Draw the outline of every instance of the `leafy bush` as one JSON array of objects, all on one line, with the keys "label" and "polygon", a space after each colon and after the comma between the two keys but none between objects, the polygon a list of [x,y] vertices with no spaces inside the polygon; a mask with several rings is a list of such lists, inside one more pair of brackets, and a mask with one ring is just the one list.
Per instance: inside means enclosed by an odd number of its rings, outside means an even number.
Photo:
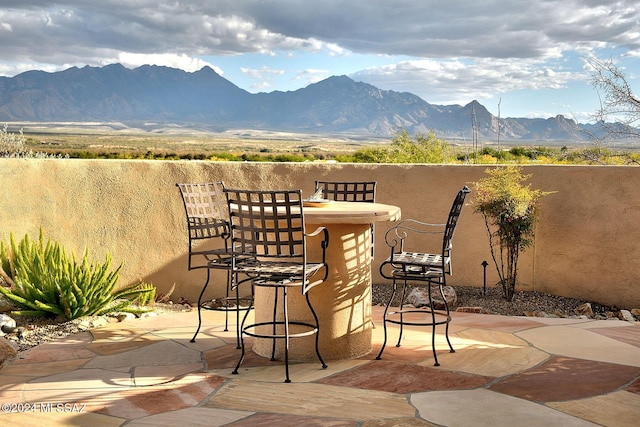
[{"label": "leafy bush", "polygon": [[[427,135],[420,133],[413,138],[404,130],[395,136],[389,147],[384,147],[370,148],[359,150],[350,157],[349,161],[361,163],[447,163],[453,161],[455,158],[452,147],[445,141],[438,139],[434,133],[430,133]],[[341,157],[340,161],[348,160],[344,157]]]},{"label": "leafy bush", "polygon": [[156,287],[150,284],[140,281],[138,284],[133,286],[133,290],[137,291],[132,294],[132,303],[141,306],[148,306],[152,305],[155,301],[156,297]]},{"label": "leafy bush", "polygon": [[67,156],[62,154],[56,155],[39,152],[34,153],[31,149],[29,149],[26,143],[26,138],[21,129],[19,133],[12,133],[8,131],[8,126],[5,124],[0,130],[0,157],[15,158],[66,158]]},{"label": "leafy bush", "polygon": [[517,267],[519,254],[532,244],[534,235],[534,226],[537,219],[537,203],[542,196],[552,193],[539,190],[532,190],[529,185],[522,185],[532,175],[523,175],[520,168],[516,166],[508,166],[485,170],[488,176],[474,183],[475,191],[475,198],[472,203],[475,207],[475,212],[483,214],[489,238],[491,254],[498,273],[506,301],[512,301],[515,294],[515,289],[517,281]]},{"label": "leafy bush", "polygon": [[6,123],[0,131],[0,157],[33,157],[33,153],[27,148],[25,142],[26,140],[21,130],[18,134],[9,132]]},{"label": "leafy bush", "polygon": [[150,310],[131,307],[133,303],[146,304],[155,297],[155,288],[143,282],[119,289],[115,289],[122,263],[115,270],[111,270],[111,256],[107,255],[104,263],[90,263],[88,250],[85,250],[82,260],[79,264],[72,252],[70,257],[59,244],[50,240],[45,243],[43,232],[41,228],[39,241],[32,241],[27,234],[17,245],[12,233],[10,237],[10,248],[0,241],[1,276],[10,286],[0,286],[0,293],[22,308],[18,313],[28,315],[58,315],[70,320],[84,316],[105,314],[110,312],[123,311],[137,312]]}]

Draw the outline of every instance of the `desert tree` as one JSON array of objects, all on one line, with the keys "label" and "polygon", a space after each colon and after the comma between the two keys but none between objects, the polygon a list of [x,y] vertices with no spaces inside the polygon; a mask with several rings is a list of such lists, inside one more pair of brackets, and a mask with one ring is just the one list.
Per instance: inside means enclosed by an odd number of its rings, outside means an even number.
[{"label": "desert tree", "polygon": [[592,82],[593,87],[597,90],[600,98],[600,108],[595,114],[595,118],[603,128],[605,137],[612,139],[640,138],[640,98],[634,93],[624,72],[612,59],[602,60],[590,56],[587,61],[593,69]]},{"label": "desert tree", "polygon": [[489,240],[490,251],[498,274],[503,291],[504,298],[508,301],[513,301],[516,289],[519,256],[522,251],[533,245],[534,237],[534,230],[538,217],[538,210],[539,198],[552,193],[530,188],[529,184],[523,184],[532,176],[522,174],[522,170],[519,166],[509,165],[486,170],[486,176],[473,184],[475,188],[475,198],[470,204],[474,206],[474,211],[483,215]]}]

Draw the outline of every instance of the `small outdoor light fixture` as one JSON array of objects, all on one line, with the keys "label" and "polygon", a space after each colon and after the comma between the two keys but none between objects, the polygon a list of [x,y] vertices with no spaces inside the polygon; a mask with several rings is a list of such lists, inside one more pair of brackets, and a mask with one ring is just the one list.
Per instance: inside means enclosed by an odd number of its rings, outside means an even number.
[{"label": "small outdoor light fixture", "polygon": [[481,264],[483,267],[483,296],[486,296],[487,276],[486,278],[486,269],[488,265],[488,263],[485,259]]}]

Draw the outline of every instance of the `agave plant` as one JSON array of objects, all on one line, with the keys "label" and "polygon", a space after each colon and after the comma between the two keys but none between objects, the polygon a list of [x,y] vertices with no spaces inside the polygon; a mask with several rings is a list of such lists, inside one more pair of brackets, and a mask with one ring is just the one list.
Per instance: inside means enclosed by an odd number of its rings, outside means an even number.
[{"label": "agave plant", "polygon": [[70,256],[60,244],[49,239],[45,243],[44,232],[40,229],[39,241],[33,241],[27,234],[18,244],[11,233],[9,249],[2,241],[0,249],[0,275],[9,286],[0,286],[0,293],[23,309],[16,313],[27,315],[54,315],[61,316],[69,320],[90,315],[99,315],[117,311],[131,311],[140,312],[140,308],[130,307],[135,302],[148,302],[151,295],[155,296],[155,288],[151,285],[140,283],[117,289],[118,275],[122,267],[122,263],[114,269],[111,268],[112,260],[108,253],[104,263],[89,262],[89,251],[85,250],[82,260],[78,263],[72,251]]}]

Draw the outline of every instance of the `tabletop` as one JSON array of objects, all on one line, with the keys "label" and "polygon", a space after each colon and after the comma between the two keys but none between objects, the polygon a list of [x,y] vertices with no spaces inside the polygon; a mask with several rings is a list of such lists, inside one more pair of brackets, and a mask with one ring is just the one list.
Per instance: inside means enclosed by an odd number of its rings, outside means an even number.
[{"label": "tabletop", "polygon": [[323,224],[327,223],[336,224],[369,224],[378,222],[395,221],[401,219],[401,209],[396,206],[378,203],[360,202],[351,202],[334,201],[324,204],[320,206],[303,206],[305,221],[310,224]]}]

